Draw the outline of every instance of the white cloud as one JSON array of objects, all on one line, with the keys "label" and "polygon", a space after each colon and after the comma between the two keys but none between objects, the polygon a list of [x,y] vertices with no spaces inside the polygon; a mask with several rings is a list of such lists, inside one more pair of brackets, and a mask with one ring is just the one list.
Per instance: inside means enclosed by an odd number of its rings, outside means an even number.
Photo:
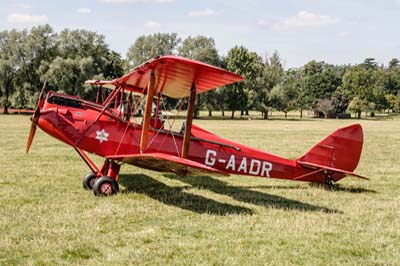
[{"label": "white cloud", "polygon": [[83,14],[88,14],[92,12],[93,11],[89,8],[78,8],[77,11],[78,13]]},{"label": "white cloud", "polygon": [[211,9],[204,9],[206,10],[194,11],[190,11],[188,14],[188,16],[195,17],[199,17],[214,16],[219,14],[220,13],[216,11]]},{"label": "white cloud", "polygon": [[157,28],[161,27],[161,24],[159,22],[153,21],[148,21],[146,22],[145,22],[144,26],[147,28]]},{"label": "white cloud", "polygon": [[103,2],[117,4],[140,4],[157,3],[172,3],[176,1],[174,0],[102,0]]},{"label": "white cloud", "polygon": [[23,14],[16,13],[8,15],[7,20],[9,23],[22,24],[40,23],[44,23],[48,22],[48,18],[47,15],[41,15]]},{"label": "white cloud", "polygon": [[340,22],[340,18],[324,15],[313,13],[306,11],[300,11],[294,16],[284,19],[280,21],[273,21],[259,20],[257,24],[260,26],[276,29],[300,28],[317,27],[327,25],[335,24]]}]

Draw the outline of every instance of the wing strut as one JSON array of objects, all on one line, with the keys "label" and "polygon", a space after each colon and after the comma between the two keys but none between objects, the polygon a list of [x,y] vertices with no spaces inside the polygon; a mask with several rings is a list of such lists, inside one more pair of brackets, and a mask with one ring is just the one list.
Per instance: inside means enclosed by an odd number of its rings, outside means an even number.
[{"label": "wing strut", "polygon": [[150,76],[147,93],[145,110],[144,114],[142,131],[140,145],[140,152],[143,153],[147,146],[148,137],[148,133],[149,129],[152,110],[152,106],[154,93],[155,81],[155,75],[154,70],[152,70]]},{"label": "wing strut", "polygon": [[192,124],[194,109],[196,94],[196,87],[194,82],[193,82],[190,90],[189,103],[186,120],[184,136],[182,150],[182,158],[187,158],[189,149],[191,132]]},{"label": "wing strut", "polygon": [[88,155],[84,153],[84,151],[80,149],[75,146],[74,148],[87,165],[93,173],[97,175],[97,174],[101,173],[101,172],[95,164],[88,156]]}]

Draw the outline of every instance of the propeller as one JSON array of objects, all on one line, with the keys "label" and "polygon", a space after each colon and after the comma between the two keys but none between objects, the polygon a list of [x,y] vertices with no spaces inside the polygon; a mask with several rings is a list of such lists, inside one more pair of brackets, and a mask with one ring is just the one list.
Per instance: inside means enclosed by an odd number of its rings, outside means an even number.
[{"label": "propeller", "polygon": [[36,129],[40,114],[40,111],[43,106],[45,91],[47,80],[45,80],[41,91],[39,97],[37,106],[33,115],[30,119],[32,121],[30,130],[27,143],[26,150],[26,154],[28,153],[33,140],[36,132]]}]

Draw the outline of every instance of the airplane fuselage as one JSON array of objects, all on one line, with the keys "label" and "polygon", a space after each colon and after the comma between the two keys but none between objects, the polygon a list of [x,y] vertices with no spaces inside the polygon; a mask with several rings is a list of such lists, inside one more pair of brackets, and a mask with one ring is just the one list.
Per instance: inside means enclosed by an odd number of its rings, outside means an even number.
[{"label": "airplane fuselage", "polygon": [[[302,156],[294,160],[290,160],[224,139],[193,124],[193,116],[197,95],[244,79],[240,75],[197,61],[171,55],[153,58],[134,68],[128,73],[112,80],[91,80],[84,82],[98,87],[96,102],[87,101],[77,97],[51,92],[46,93],[46,81],[41,91],[37,106],[31,118],[31,125],[26,148],[28,154],[38,125],[44,131],[74,148],[91,170],[83,179],[82,185],[86,189],[93,189],[94,195],[111,195],[118,192],[118,178],[121,164],[126,163],[156,171],[171,172],[182,176],[193,175],[224,175],[233,174],[316,182],[330,185],[347,175],[366,178],[353,172],[357,166],[361,155],[363,140],[363,134],[361,126],[357,124],[338,129],[316,144]],[[176,99],[187,99],[187,111],[185,124],[180,132],[173,131],[171,126],[167,131],[157,116],[162,97],[170,97]],[[138,123],[131,121],[132,115],[138,108],[145,98],[143,121]],[[94,154],[106,158],[100,168],[86,153]],[[104,87],[112,90],[107,93],[103,92]],[[133,94],[139,95],[135,104]],[[108,95],[106,99],[102,99],[104,95]],[[153,110],[155,99],[157,103]]]}]

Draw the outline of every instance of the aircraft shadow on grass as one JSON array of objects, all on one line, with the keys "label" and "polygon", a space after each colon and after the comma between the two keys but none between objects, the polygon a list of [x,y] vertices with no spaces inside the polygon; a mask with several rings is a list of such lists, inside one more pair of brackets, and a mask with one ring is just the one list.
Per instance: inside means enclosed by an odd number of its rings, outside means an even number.
[{"label": "aircraft shadow on grass", "polygon": [[[341,184],[335,184],[331,187],[327,187],[325,184],[313,183],[308,183],[309,188],[310,187],[315,187],[324,189],[329,192],[330,191],[334,192],[337,191],[352,193],[356,194],[367,193],[377,193],[377,191],[375,190],[367,189],[359,187],[349,186],[345,186]],[[238,188],[251,189],[281,189],[294,190],[299,189],[303,190],[307,189],[307,186],[301,185],[258,185],[256,186],[241,186]]]},{"label": "aircraft shadow on grass", "polygon": [[316,211],[330,213],[338,213],[339,211],[323,207],[313,205],[275,195],[265,193],[257,191],[241,186],[231,186],[221,180],[213,178],[209,176],[183,177],[171,174],[164,174],[165,177],[178,180],[190,184],[191,186],[212,191],[212,192],[229,196],[235,200],[260,206],[271,208],[291,210],[312,211]]},{"label": "aircraft shadow on grass", "polygon": [[377,191],[375,190],[367,189],[358,187],[348,186],[344,186],[340,184],[335,184],[331,187],[327,187],[323,184],[311,183],[308,185],[311,187],[320,187],[325,189],[328,191],[334,191],[332,192],[338,191],[352,193],[356,194],[367,193],[377,193]]},{"label": "aircraft shadow on grass", "polygon": [[215,193],[228,196],[238,201],[252,204],[269,208],[292,210],[308,211],[332,213],[342,213],[333,209],[313,205],[275,195],[260,192],[242,187],[230,186],[225,182],[219,180],[208,176],[182,177],[172,174],[165,174],[164,176],[170,179],[177,180],[191,185],[189,186],[171,187],[145,174],[131,174],[129,175],[121,175],[118,182],[126,188],[122,192],[128,193],[132,192],[144,194],[165,204],[175,206],[184,209],[199,213],[208,213],[217,215],[240,214],[245,214],[250,215],[254,213],[251,209],[226,203],[222,203],[202,196],[185,192],[184,189],[189,189],[193,187],[210,190]]},{"label": "aircraft shadow on grass", "polygon": [[183,209],[192,211],[198,213],[207,213],[217,215],[240,214],[244,214],[249,215],[254,214],[252,210],[248,208],[219,202],[202,196],[184,192],[184,189],[192,188],[189,186],[171,187],[145,174],[132,174],[128,175],[121,175],[118,182],[126,188],[122,192],[128,193],[132,192],[146,195],[151,198],[159,201],[165,204],[178,207]]}]

